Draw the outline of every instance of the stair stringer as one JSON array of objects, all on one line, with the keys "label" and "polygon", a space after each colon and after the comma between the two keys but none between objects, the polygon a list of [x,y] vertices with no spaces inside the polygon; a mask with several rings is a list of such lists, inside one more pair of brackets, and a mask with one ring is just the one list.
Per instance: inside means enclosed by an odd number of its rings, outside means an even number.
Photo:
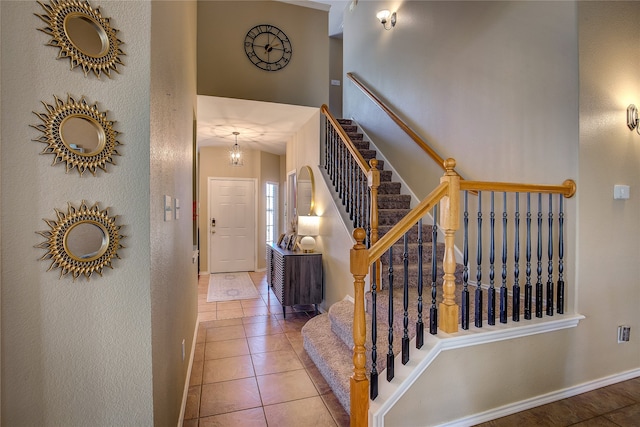
[{"label": "stair stringer", "polygon": [[[461,330],[454,334],[449,334],[439,331],[438,336],[425,334],[424,344],[421,349],[415,349],[415,338],[410,341],[410,349],[411,358],[407,364],[403,365],[401,361],[401,354],[396,357],[395,362],[394,379],[390,382],[386,381],[384,371],[380,373],[377,398],[370,401],[369,414],[369,427],[383,427],[385,416],[426,370],[444,351],[514,339],[576,327],[580,321],[586,317],[579,314],[556,315],[552,321],[545,318],[528,320],[526,324],[516,326],[501,324],[466,330]],[[453,420],[445,425],[457,426],[470,425],[467,417],[465,420]]]}]

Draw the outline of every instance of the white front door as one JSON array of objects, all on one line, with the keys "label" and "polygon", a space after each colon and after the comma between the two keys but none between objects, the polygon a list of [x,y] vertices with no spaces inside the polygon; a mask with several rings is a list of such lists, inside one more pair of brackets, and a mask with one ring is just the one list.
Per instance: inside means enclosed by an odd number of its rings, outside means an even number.
[{"label": "white front door", "polygon": [[227,179],[209,178],[209,269],[211,273],[244,271],[255,271],[256,233],[256,179]]}]

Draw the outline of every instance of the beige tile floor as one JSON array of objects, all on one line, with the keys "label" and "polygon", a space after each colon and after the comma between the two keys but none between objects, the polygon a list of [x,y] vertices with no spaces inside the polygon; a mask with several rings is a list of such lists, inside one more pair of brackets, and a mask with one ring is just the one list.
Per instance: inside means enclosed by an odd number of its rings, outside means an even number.
[{"label": "beige tile floor", "polygon": [[[287,308],[287,318],[283,318],[282,307],[267,284],[264,273],[249,273],[260,294],[259,299],[212,303],[206,303],[209,275],[199,277],[199,312],[200,320],[184,423],[183,427],[244,426],[349,426],[349,418],[302,347],[301,327],[315,314],[312,307]],[[568,426],[583,427],[640,427],[640,377],[481,424],[482,427],[538,426],[560,427]]]},{"label": "beige tile floor", "polygon": [[287,308],[286,319],[282,313],[282,307],[266,283],[265,273],[250,273],[250,275],[260,295],[259,299],[206,303],[209,275],[202,275],[199,279],[198,305],[200,321],[183,427],[244,426],[349,426],[348,416],[303,348],[300,328],[315,314],[313,306]]}]

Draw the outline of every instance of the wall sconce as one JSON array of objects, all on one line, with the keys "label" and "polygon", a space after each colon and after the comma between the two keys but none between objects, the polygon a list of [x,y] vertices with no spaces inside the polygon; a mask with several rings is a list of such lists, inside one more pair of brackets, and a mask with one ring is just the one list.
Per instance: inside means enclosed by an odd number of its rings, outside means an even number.
[{"label": "wall sconce", "polygon": [[237,139],[239,134],[240,133],[236,131],[232,133],[235,135],[235,143],[230,150],[230,164],[233,166],[243,166],[243,154],[238,144]]},{"label": "wall sconce", "polygon": [[314,251],[316,244],[315,240],[313,236],[317,236],[319,233],[319,216],[311,215],[298,216],[298,235],[305,236],[300,240],[300,245],[304,253],[311,253]]},{"label": "wall sconce", "polygon": [[377,13],[376,17],[379,19],[385,30],[389,30],[395,26],[397,20],[397,16],[396,12],[391,13],[389,10],[382,10]]},{"label": "wall sconce", "polygon": [[640,131],[638,115],[638,111],[635,105],[634,104],[630,104],[627,109],[627,125],[630,130],[632,130],[636,129],[636,130],[640,135]]}]

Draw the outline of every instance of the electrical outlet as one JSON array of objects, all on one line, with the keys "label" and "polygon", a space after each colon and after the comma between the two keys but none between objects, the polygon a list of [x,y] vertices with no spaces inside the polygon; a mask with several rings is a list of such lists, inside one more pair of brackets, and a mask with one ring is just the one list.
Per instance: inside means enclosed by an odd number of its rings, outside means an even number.
[{"label": "electrical outlet", "polygon": [[181,347],[182,357],[182,361],[186,360],[185,359],[185,338],[184,340],[183,338]]},{"label": "electrical outlet", "polygon": [[618,343],[626,342],[630,341],[630,326],[624,326],[624,325],[618,327]]}]

